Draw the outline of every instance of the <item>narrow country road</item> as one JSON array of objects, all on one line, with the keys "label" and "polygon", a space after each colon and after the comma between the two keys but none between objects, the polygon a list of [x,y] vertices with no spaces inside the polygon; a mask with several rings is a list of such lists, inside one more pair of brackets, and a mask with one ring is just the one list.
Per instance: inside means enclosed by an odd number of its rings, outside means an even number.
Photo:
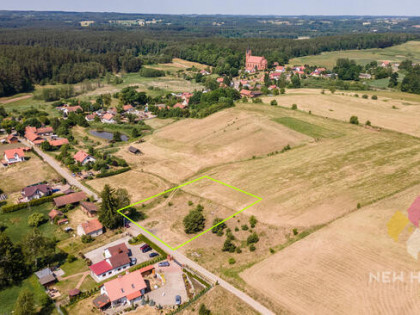
[{"label": "narrow country road", "polygon": [[[178,251],[171,249],[157,239],[153,238],[153,242],[157,243],[158,245],[176,260],[180,263],[189,267],[195,270],[213,282],[217,281],[219,285],[233,294],[239,298],[250,306],[258,312],[265,315],[274,315],[274,313],[264,306],[257,301],[252,298],[248,295],[227,282],[216,275],[212,273],[187,257]],[[136,236],[142,232],[144,233],[139,227],[132,223],[131,224],[128,230],[132,235]]]},{"label": "narrow country road", "polygon": [[47,163],[58,172],[61,176],[65,178],[69,184],[77,187],[81,190],[85,192],[87,194],[94,197],[95,199],[99,201],[99,198],[97,194],[89,189],[81,183],[69,173],[67,169],[63,168],[55,159],[45,153],[39,148],[31,144],[25,139],[21,137],[19,137],[20,142],[25,145],[32,148],[37,154],[43,158],[46,163]]}]

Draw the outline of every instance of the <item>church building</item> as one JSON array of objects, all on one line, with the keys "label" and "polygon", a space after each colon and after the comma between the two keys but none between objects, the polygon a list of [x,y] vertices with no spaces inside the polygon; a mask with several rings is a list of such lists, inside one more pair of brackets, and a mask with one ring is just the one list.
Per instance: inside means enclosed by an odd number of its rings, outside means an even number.
[{"label": "church building", "polygon": [[260,70],[258,71],[265,70],[267,67],[267,61],[264,57],[256,56],[252,56],[252,51],[248,49],[246,52],[246,60],[245,67],[246,71],[250,72],[254,72],[256,70]]}]

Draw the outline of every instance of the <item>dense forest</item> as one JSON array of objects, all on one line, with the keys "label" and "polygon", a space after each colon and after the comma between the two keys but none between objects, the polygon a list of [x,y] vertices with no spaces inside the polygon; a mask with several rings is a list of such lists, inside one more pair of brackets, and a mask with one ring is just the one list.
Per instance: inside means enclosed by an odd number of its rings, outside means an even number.
[{"label": "dense forest", "polygon": [[166,62],[175,57],[198,62],[215,67],[215,72],[219,74],[237,75],[238,71],[244,64],[244,51],[248,48],[252,48],[254,53],[266,56],[270,64],[277,62],[284,64],[288,62],[289,58],[321,53],[325,51],[352,49],[381,48],[403,43],[411,39],[417,38],[417,34],[404,34],[394,33],[337,35],[304,40],[259,38],[245,38],[235,39],[219,37],[204,38],[200,37],[186,37],[184,32],[158,31],[151,29],[124,29],[114,28],[103,30],[93,28],[79,29],[41,29],[33,28],[2,29],[0,33],[0,97],[32,90],[33,84],[62,83],[74,83],[103,76],[107,72],[138,72],[143,63]]}]

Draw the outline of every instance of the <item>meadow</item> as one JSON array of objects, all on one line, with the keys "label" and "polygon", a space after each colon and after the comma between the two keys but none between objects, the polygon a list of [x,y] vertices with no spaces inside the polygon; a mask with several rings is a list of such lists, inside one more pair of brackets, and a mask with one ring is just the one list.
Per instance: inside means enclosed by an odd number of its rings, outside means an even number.
[{"label": "meadow", "polygon": [[409,59],[416,63],[420,63],[420,41],[410,41],[404,44],[380,49],[380,48],[360,50],[350,50],[329,52],[325,52],[318,55],[313,55],[290,59],[289,62],[289,66],[300,65],[322,66],[331,69],[335,66],[337,58],[347,58],[355,60],[358,63],[364,65],[372,61],[383,61],[400,62],[406,59]]}]

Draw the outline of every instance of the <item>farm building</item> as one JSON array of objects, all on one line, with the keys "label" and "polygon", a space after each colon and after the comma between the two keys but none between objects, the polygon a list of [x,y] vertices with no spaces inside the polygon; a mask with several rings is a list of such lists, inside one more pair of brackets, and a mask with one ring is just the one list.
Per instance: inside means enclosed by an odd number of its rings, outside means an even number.
[{"label": "farm building", "polygon": [[137,155],[138,154],[142,154],[141,150],[132,146],[131,145],[128,149],[129,152]]},{"label": "farm building", "polygon": [[37,277],[40,284],[46,287],[47,287],[55,283],[57,280],[54,274],[50,268],[46,268],[36,272],[35,273],[35,274]]},{"label": "farm building", "polygon": [[76,204],[86,199],[87,197],[87,195],[83,192],[78,192],[74,193],[58,197],[57,197],[53,199],[55,204],[58,208],[65,206],[68,204]]},{"label": "farm building", "polygon": [[82,210],[90,217],[96,216],[98,211],[98,209],[97,205],[91,202],[86,202],[84,201],[80,203],[81,207]]},{"label": "farm building", "polygon": [[11,134],[7,136],[6,141],[6,142],[10,144],[17,143],[19,142],[18,137],[12,134]]}]

